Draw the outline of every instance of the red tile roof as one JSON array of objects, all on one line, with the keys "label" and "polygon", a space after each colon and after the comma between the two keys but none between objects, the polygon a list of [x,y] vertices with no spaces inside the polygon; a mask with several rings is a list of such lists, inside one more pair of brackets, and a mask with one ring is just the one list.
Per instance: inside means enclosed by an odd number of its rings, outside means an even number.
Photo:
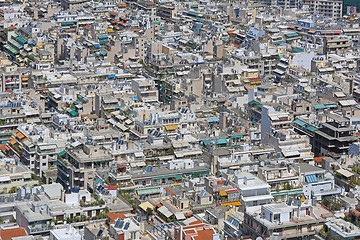
[{"label": "red tile roof", "polygon": [[193,237],[194,239],[195,240],[212,240],[213,233],[214,235],[215,233],[216,232],[212,229],[204,229],[202,230],[198,230],[197,234],[198,235]]},{"label": "red tile roof", "polygon": [[172,190],[167,187],[163,188],[169,193],[172,195],[176,195],[175,194]]},{"label": "red tile roof", "polygon": [[126,219],[127,217],[122,213],[106,213],[106,215],[109,219],[114,221],[115,220],[119,218],[121,218]]},{"label": "red tile roof", "polygon": [[7,29],[11,30],[18,29],[14,26],[7,27],[9,28]]},{"label": "red tile roof", "polygon": [[105,187],[109,190],[117,190],[117,188],[116,187],[112,185],[109,185]]},{"label": "red tile roof", "polygon": [[322,162],[323,157],[315,157],[314,160],[315,162],[320,163]]},{"label": "red tile roof", "polygon": [[8,229],[0,230],[0,236],[1,240],[9,240],[15,237],[27,236],[27,234],[24,228],[10,228],[12,229]]}]

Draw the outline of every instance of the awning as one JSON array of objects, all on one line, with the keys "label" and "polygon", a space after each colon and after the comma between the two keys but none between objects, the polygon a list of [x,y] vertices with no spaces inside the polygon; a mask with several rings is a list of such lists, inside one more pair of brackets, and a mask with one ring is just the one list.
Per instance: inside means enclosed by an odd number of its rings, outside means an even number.
[{"label": "awning", "polygon": [[20,140],[24,138],[25,137],[24,134],[20,133],[22,132],[17,132],[19,133],[16,133],[16,135]]},{"label": "awning", "polygon": [[302,127],[306,125],[307,123],[299,119],[297,119],[293,122],[301,126]]},{"label": "awning", "polygon": [[8,176],[0,176],[0,182],[4,182],[11,181],[10,177]]},{"label": "awning", "polygon": [[147,201],[148,202],[144,202],[139,205],[139,207],[145,211],[148,209],[146,208],[149,208],[153,210],[154,208],[154,207],[151,203]]},{"label": "awning", "polygon": [[138,195],[148,195],[159,194],[160,192],[160,188],[158,187],[155,188],[141,189],[136,190]]},{"label": "awning", "polygon": [[163,207],[158,208],[158,211],[162,214],[167,218],[169,218],[174,214],[168,210],[165,206],[161,206]]},{"label": "awning", "polygon": [[179,212],[178,212],[176,213],[175,214],[175,218],[178,220],[182,220],[186,219],[186,218],[183,213]]},{"label": "awning", "polygon": [[235,201],[231,202],[228,202],[220,204],[225,207],[236,206],[241,206],[241,202],[239,201]]},{"label": "awning", "polygon": [[64,156],[62,155],[66,154],[66,151],[64,150],[59,153],[58,154],[59,157]]},{"label": "awning", "polygon": [[227,196],[227,192],[223,190],[220,191],[220,196],[222,197]]},{"label": "awning", "polygon": [[144,157],[144,153],[142,152],[136,152],[134,153],[135,157]]},{"label": "awning", "polygon": [[167,131],[176,130],[178,129],[178,126],[176,125],[169,125],[165,126],[165,127]]},{"label": "awning", "polygon": [[354,176],[354,174],[349,171],[345,169],[339,169],[337,170],[336,171],[336,172],[346,177],[347,178]]},{"label": "awning", "polygon": [[219,118],[208,118],[207,120],[209,123],[218,122],[219,122]]}]

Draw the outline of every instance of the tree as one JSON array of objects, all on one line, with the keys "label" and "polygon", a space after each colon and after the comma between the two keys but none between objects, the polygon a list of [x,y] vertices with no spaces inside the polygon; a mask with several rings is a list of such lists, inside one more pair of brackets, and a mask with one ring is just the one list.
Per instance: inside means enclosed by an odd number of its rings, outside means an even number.
[{"label": "tree", "polygon": [[146,212],[148,216],[152,215],[153,210],[149,207],[146,209]]},{"label": "tree", "polygon": [[325,240],[335,240],[333,236],[332,231],[330,228],[329,231],[327,233]]},{"label": "tree", "polygon": [[327,207],[331,204],[331,201],[329,200],[325,197],[322,201],[322,204]]}]

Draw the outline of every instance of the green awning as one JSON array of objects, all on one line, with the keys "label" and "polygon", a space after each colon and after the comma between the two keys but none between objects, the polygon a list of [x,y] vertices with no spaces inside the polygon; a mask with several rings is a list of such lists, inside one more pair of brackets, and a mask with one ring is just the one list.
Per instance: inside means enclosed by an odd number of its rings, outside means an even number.
[{"label": "green awning", "polygon": [[161,23],[158,21],[152,23],[155,25],[159,25]]},{"label": "green awning", "polygon": [[318,129],[312,126],[308,126],[306,129],[312,132],[316,131]]},{"label": "green awning", "polygon": [[235,136],[231,136],[231,138],[242,138],[244,136],[242,135],[233,135]]},{"label": "green awning", "polygon": [[106,35],[101,35],[97,37],[99,38],[97,39],[105,39],[109,37]]},{"label": "green awning", "polygon": [[302,127],[307,124],[307,123],[299,119],[297,119],[293,122],[301,126]]},{"label": "green awning", "polygon": [[20,37],[18,37],[15,39],[23,44],[25,44],[27,41],[23,39],[23,38],[19,36]]},{"label": "green awning", "polygon": [[94,182],[96,185],[101,183],[104,182],[100,179],[96,179]]},{"label": "green awning", "polygon": [[159,194],[160,192],[160,188],[158,187],[155,188],[141,189],[136,190],[138,195],[146,195]]},{"label": "green awning", "polygon": [[189,15],[194,16],[198,16],[199,14],[195,12],[190,12],[192,11],[186,13]]},{"label": "green awning", "polygon": [[292,195],[298,195],[303,194],[303,191],[301,190],[296,190],[292,191],[288,191],[284,192],[272,193],[272,196],[276,197],[277,196]]},{"label": "green awning", "polygon": [[100,53],[101,55],[106,56],[107,54],[108,53],[104,50],[101,50]]},{"label": "green awning", "polygon": [[273,43],[273,44],[278,45],[286,42],[284,41],[276,41],[274,42]]},{"label": "green awning", "polygon": [[290,33],[288,34],[284,34],[288,37],[295,37],[299,35],[296,33]]},{"label": "green awning", "polygon": [[327,107],[324,105],[314,105],[314,108],[317,110],[321,109],[325,109]]},{"label": "green awning", "polygon": [[206,171],[193,172],[191,173],[192,175],[203,174],[207,174],[211,171],[208,170],[204,170]]},{"label": "green awning", "polygon": [[227,144],[228,142],[228,140],[224,138],[220,139],[216,139],[204,140],[203,143],[205,146],[212,142],[213,140],[217,146],[218,145]]},{"label": "green awning", "polygon": [[204,22],[204,20],[200,19],[193,19],[194,22]]},{"label": "green awning", "polygon": [[62,156],[67,153],[66,152],[66,151],[64,150],[57,154],[60,158]]},{"label": "green awning", "polygon": [[228,143],[228,140],[224,138],[220,139],[215,140],[215,141],[217,145],[226,144]]},{"label": "green awning", "polygon": [[109,40],[104,40],[102,41],[98,42],[102,45],[110,42]]},{"label": "green awning", "polygon": [[182,178],[182,176],[180,175],[176,175],[175,178],[177,180],[181,180]]},{"label": "green awning", "polygon": [[73,25],[76,23],[74,22],[63,22],[62,21],[61,26],[66,26]]},{"label": "green awning", "polygon": [[74,117],[78,115],[78,114],[79,113],[74,110],[73,110],[69,112],[70,115]]},{"label": "green awning", "polygon": [[152,177],[153,180],[160,179],[164,179],[165,177],[165,179],[169,178],[173,178],[176,176],[174,175],[167,175],[163,176],[158,176]]},{"label": "green awning", "polygon": [[263,105],[260,103],[254,100],[250,101],[248,104],[250,105],[255,104],[260,108],[262,108]]},{"label": "green awning", "polygon": [[339,107],[335,104],[326,104],[325,106],[328,108],[336,108]]},{"label": "green awning", "polygon": [[302,49],[298,48],[294,48],[294,50],[293,48],[294,52],[301,53],[299,52],[304,52]]}]

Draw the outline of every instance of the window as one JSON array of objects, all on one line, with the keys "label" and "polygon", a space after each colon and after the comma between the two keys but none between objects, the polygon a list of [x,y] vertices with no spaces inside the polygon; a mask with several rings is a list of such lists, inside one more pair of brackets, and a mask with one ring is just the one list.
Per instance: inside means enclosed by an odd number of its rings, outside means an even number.
[{"label": "window", "polygon": [[280,214],[274,214],[274,222],[280,222]]}]

